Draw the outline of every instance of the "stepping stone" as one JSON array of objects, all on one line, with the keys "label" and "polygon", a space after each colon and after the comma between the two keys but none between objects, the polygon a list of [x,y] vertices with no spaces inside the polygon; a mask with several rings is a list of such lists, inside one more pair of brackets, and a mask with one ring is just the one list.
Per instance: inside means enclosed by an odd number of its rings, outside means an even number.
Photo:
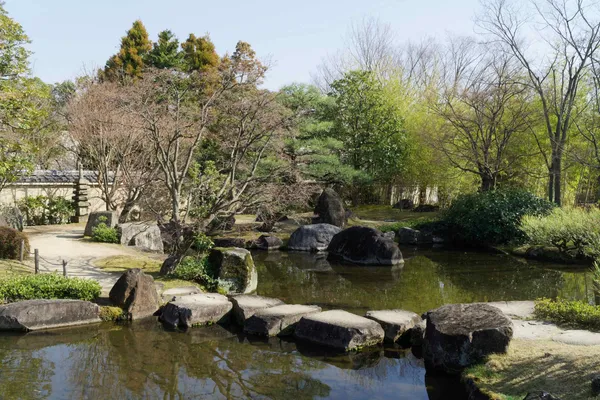
[{"label": "stepping stone", "polygon": [[226,296],[214,293],[205,293],[183,296],[179,297],[165,305],[162,310],[160,320],[167,325],[173,327],[182,327],[186,328],[201,325],[226,321],[232,308],[232,304]]},{"label": "stepping stone", "polygon": [[296,324],[302,317],[322,311],[320,307],[312,305],[284,305],[286,304],[263,309],[258,311],[251,317],[244,322],[244,330],[246,333],[266,336],[287,335],[292,333]]},{"label": "stepping stone", "polygon": [[392,310],[370,311],[366,313],[365,317],[375,321],[381,325],[385,333],[385,341],[394,343],[398,341],[411,329],[422,321],[421,317],[415,313],[408,311],[396,309],[398,310]]},{"label": "stepping stone", "polygon": [[101,322],[99,315],[99,309],[98,305],[87,301],[77,300],[26,300],[0,306],[0,330],[29,331],[72,326]]},{"label": "stepping stone", "polygon": [[194,286],[188,286],[184,287],[179,287],[168,289],[162,292],[162,298],[164,302],[167,302],[175,300],[175,298],[188,295],[201,294],[203,293],[198,287]]},{"label": "stepping stone", "polygon": [[384,339],[385,334],[383,328],[375,321],[341,310],[332,310],[306,316],[301,319],[297,326],[294,334],[297,339],[346,351],[359,349],[359,348],[371,346],[381,343]]},{"label": "stepping stone", "polygon": [[233,305],[233,314],[235,321],[242,326],[246,320],[252,316],[258,311],[264,309],[285,304],[284,302],[278,299],[265,297],[256,295],[236,295],[229,298]]}]

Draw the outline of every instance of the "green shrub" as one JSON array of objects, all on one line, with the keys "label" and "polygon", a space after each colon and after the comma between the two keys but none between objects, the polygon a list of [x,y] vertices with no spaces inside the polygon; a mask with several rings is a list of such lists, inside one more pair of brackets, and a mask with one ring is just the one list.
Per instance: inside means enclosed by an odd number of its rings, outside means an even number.
[{"label": "green shrub", "polygon": [[485,192],[459,196],[443,215],[443,221],[447,226],[449,238],[467,245],[498,245],[512,243],[522,243],[526,237],[520,227],[522,218],[526,215],[540,216],[547,215],[554,207],[553,203],[538,197],[528,192],[520,190],[494,190]]},{"label": "green shrub", "polygon": [[62,197],[58,197],[54,198],[49,198],[47,202],[47,206],[48,224],[64,224],[69,223],[72,215],[74,215],[74,206],[73,202],[66,199]]},{"label": "green shrub", "polygon": [[0,259],[19,259],[20,253],[21,241],[24,241],[24,255],[27,256],[30,250],[30,244],[27,235],[24,233],[8,227],[0,227]]},{"label": "green shrub", "polygon": [[210,237],[207,236],[203,233],[201,232],[195,235],[194,241],[193,248],[197,251],[201,253],[206,253],[214,247],[214,244]]},{"label": "green shrub", "polygon": [[101,292],[101,286],[97,281],[78,278],[71,278],[65,277],[55,274],[39,274],[37,275],[29,275],[17,276],[0,279],[0,301],[9,302],[34,299],[77,299],[90,301],[100,296]]},{"label": "green shrub", "polygon": [[92,240],[96,242],[109,243],[120,243],[120,239],[116,228],[112,228],[108,226],[103,222],[102,222],[92,229]]},{"label": "green shrub", "polygon": [[39,195],[41,196],[28,196],[18,201],[17,205],[20,211],[24,214],[25,224],[29,226],[53,224],[59,224],[70,223],[70,218],[74,212],[74,203],[62,197],[50,197]]},{"label": "green shrub", "polygon": [[591,305],[582,301],[555,300],[547,299],[536,300],[534,315],[538,318],[560,324],[587,329],[600,330],[600,307]]},{"label": "green shrub", "polygon": [[179,264],[176,268],[169,276],[171,278],[196,282],[204,286],[206,290],[213,292],[218,289],[218,283],[214,269],[210,264],[207,257],[200,257],[186,256]]},{"label": "green shrub", "polygon": [[525,234],[529,244],[556,247],[563,254],[573,257],[583,257],[596,258],[600,257],[600,210],[568,209],[557,208],[548,216],[527,216],[523,218],[521,229]]}]

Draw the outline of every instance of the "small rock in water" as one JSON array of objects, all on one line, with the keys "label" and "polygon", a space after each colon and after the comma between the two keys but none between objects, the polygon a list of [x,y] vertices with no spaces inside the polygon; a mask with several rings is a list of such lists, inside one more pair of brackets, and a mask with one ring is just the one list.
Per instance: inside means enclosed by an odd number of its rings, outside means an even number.
[{"label": "small rock in water", "polygon": [[591,385],[593,394],[596,396],[599,394],[600,394],[600,373],[599,375],[595,375],[592,379]]},{"label": "small rock in water", "polygon": [[271,298],[255,295],[236,295],[229,298],[233,304],[233,308],[232,312],[236,322],[242,326],[246,320],[260,310],[284,304],[284,302],[275,298]]}]

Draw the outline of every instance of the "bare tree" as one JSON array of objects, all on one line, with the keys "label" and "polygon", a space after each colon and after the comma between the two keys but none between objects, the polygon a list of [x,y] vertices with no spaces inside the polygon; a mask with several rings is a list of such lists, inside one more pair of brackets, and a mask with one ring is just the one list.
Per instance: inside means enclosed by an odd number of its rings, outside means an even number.
[{"label": "bare tree", "polygon": [[447,157],[451,164],[463,171],[475,174],[480,178],[482,191],[493,189],[496,185],[499,175],[510,170],[517,158],[525,155],[508,151],[514,135],[526,133],[532,121],[532,112],[530,91],[515,80],[520,75],[520,67],[510,55],[499,53],[485,46],[479,45],[471,39],[452,40],[449,47],[448,56],[443,67],[443,84],[439,96],[432,104],[432,110],[446,121],[447,128],[437,145]]},{"label": "bare tree", "polygon": [[[534,19],[529,23],[527,14],[513,2],[509,0],[487,0],[483,2],[484,11],[479,20],[479,25],[519,61],[526,71],[525,85],[532,88],[538,95],[542,107],[545,130],[550,143],[550,155],[544,153],[549,174],[548,187],[548,198],[558,204],[561,204],[562,165],[563,157],[574,115],[575,105],[581,82],[600,45],[600,21],[596,4],[580,0],[532,0]],[[532,23],[542,27],[539,32],[543,40],[552,51],[549,59],[536,57],[526,43],[527,28],[537,28]]]}]

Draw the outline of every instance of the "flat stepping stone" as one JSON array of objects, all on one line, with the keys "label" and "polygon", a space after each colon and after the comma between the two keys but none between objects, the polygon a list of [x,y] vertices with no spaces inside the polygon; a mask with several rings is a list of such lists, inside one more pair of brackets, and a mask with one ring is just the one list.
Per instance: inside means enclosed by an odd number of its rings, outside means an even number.
[{"label": "flat stepping stone", "polygon": [[557,335],[552,337],[552,340],[556,342],[572,345],[583,346],[591,346],[600,345],[600,333],[593,332],[584,330],[567,330]]},{"label": "flat stepping stone", "polygon": [[175,298],[188,295],[200,294],[204,293],[198,287],[194,286],[188,286],[184,287],[179,287],[168,289],[162,292],[162,298],[164,302],[167,302],[175,300]]},{"label": "flat stepping stone", "polygon": [[422,321],[421,317],[415,313],[408,311],[396,309],[397,310],[392,310],[370,311],[366,313],[365,317],[379,323],[385,332],[385,341],[394,343],[398,341],[411,329]]},{"label": "flat stepping stone", "polygon": [[331,310],[303,317],[298,324],[295,331],[295,337],[298,339],[325,346],[347,351],[375,345],[383,342],[385,333],[380,324],[375,321],[341,310]]},{"label": "flat stepping stone", "polygon": [[264,309],[285,304],[284,302],[275,298],[271,298],[255,295],[237,295],[229,298],[233,305],[233,309],[232,311],[235,321],[242,326],[246,320],[252,316],[258,311]]},{"label": "flat stepping stone", "polygon": [[286,304],[263,309],[258,311],[244,322],[244,330],[246,333],[266,336],[287,335],[292,334],[296,324],[302,317],[322,311],[320,307],[312,305],[284,305]]},{"label": "flat stepping stone", "polygon": [[214,293],[205,293],[201,294],[189,295],[179,297],[165,305],[162,310],[160,320],[168,326],[187,328],[195,326],[226,321],[232,308],[232,304],[226,296]]},{"label": "flat stepping stone", "polygon": [[99,309],[98,305],[87,301],[77,300],[66,300],[29,300],[12,303],[0,306],[0,330],[19,331],[30,331],[73,326],[82,325],[101,322],[99,315]]}]

